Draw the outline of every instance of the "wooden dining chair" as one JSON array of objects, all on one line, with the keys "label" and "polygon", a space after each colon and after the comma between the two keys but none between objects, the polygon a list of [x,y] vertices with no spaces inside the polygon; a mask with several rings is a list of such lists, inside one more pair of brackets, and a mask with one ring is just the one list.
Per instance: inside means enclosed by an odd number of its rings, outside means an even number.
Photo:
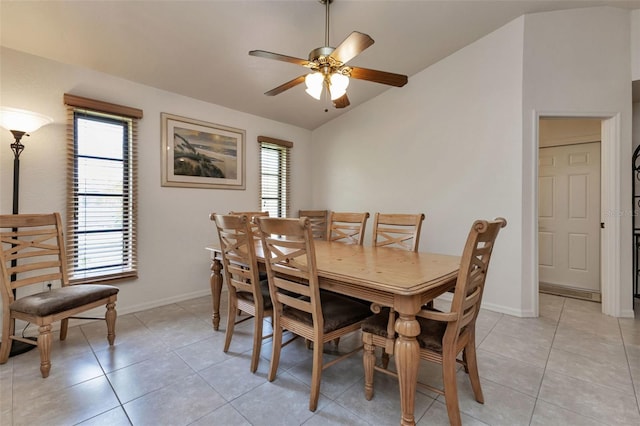
[{"label": "wooden dining chair", "polygon": [[425,218],[425,214],[391,214],[375,213],[374,218],[372,240],[373,247],[395,247],[410,251],[417,251],[419,246],[421,227]]},{"label": "wooden dining chair", "polygon": [[[420,239],[421,226],[425,218],[425,214],[391,214],[375,213],[374,218],[372,241],[372,246],[377,247],[392,247],[414,252],[418,251]],[[384,347],[393,346],[395,342],[394,331],[396,317],[396,313],[389,308],[383,308],[384,314],[388,315],[388,328],[391,332],[385,342]],[[383,368],[387,369],[389,360],[389,351],[383,351],[381,360]]]},{"label": "wooden dining chair", "polygon": [[[484,403],[479,377],[476,357],[475,324],[480,307],[488,268],[495,241],[501,228],[506,227],[506,219],[498,218],[493,221],[478,220],[473,223],[462,254],[460,267],[449,312],[442,312],[425,307],[416,315],[420,326],[420,333],[417,337],[421,359],[440,364],[442,368],[444,389],[439,389],[426,384],[419,383],[430,390],[444,395],[450,423],[455,426],[461,424],[457,393],[456,370],[456,363],[461,363],[469,377],[476,401]],[[396,334],[389,319],[389,312],[385,311],[366,320],[362,324],[364,348],[363,360],[365,372],[365,396],[368,401],[373,397],[373,386],[374,370],[398,377],[395,373],[382,366],[376,366],[375,348],[380,346],[388,355],[393,355],[394,345],[388,343],[396,338]],[[462,360],[456,357],[462,352]]]},{"label": "wooden dining chair", "polygon": [[327,232],[327,224],[328,210],[299,210],[299,214],[298,217],[308,217],[310,221],[313,235],[314,239],[319,240],[326,240]]},{"label": "wooden dining chair", "polygon": [[372,314],[369,307],[337,294],[329,292],[320,292],[313,238],[309,219],[305,217],[297,219],[258,218],[261,231],[271,296],[274,305],[273,314],[273,337],[271,362],[268,380],[274,381],[279,363],[281,348],[290,342],[282,343],[283,329],[313,342],[313,361],[309,409],[316,411],[320,391],[321,375],[323,370],[360,350],[361,347],[341,355],[323,365],[323,350],[324,344],[349,333],[359,330],[361,322]]},{"label": "wooden dining chair", "polygon": [[[263,318],[272,316],[272,305],[267,279],[260,279],[255,250],[255,239],[249,217],[245,215],[223,215],[211,214],[210,218],[215,222],[221,249],[224,275],[228,288],[228,312],[223,351],[226,353],[229,349],[234,331],[235,325],[254,317],[253,349],[250,370],[253,374],[257,370],[263,340],[271,335],[263,336]],[[238,319],[238,314],[243,312],[250,316]]]},{"label": "wooden dining chair", "polygon": [[[69,318],[78,318],[77,314],[102,306],[106,306],[105,318],[107,327],[107,338],[109,345],[113,345],[115,340],[116,304],[119,288],[110,285],[92,284],[83,284],[71,285],[69,281],[61,218],[58,212],[50,214],[26,214],[0,215],[0,274],[3,309],[2,342],[0,346],[0,364],[7,363],[13,340],[38,346],[40,354],[40,370],[43,378],[48,377],[51,368],[50,353],[52,342],[52,323],[60,321],[60,340],[66,340]],[[15,323],[16,319],[37,325],[39,333],[36,341],[15,334]],[[43,290],[45,284],[55,284],[61,287]],[[18,291],[28,294],[21,297],[16,296]]]},{"label": "wooden dining chair", "polygon": [[358,213],[338,212],[330,211],[328,219],[327,237],[328,241],[335,241],[350,244],[362,245],[364,240],[366,222],[370,215],[368,212],[362,213]]}]

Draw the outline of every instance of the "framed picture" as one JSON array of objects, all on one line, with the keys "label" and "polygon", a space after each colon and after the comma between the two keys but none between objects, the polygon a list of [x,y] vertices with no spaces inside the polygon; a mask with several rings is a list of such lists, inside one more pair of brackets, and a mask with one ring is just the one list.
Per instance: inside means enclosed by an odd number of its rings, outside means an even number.
[{"label": "framed picture", "polygon": [[174,115],[166,113],[161,113],[162,165],[162,186],[229,189],[245,189],[245,131],[243,130]]}]

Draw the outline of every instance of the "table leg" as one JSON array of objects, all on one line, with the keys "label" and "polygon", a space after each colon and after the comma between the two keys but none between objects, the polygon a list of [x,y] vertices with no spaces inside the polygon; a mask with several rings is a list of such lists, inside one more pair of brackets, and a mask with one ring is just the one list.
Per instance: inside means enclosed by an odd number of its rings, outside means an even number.
[{"label": "table leg", "polygon": [[212,318],[213,328],[216,332],[219,328],[220,318],[220,304],[222,285],[222,277],[221,273],[222,267],[220,260],[216,258],[212,258],[211,269],[210,284],[211,288],[213,311]]},{"label": "table leg", "polygon": [[402,415],[400,424],[403,426],[411,426],[415,425],[414,411],[418,371],[420,358],[419,345],[416,339],[420,331],[420,326],[414,315],[409,315],[400,313],[399,317],[396,321],[395,329],[398,334],[395,344],[394,354],[398,375]]}]

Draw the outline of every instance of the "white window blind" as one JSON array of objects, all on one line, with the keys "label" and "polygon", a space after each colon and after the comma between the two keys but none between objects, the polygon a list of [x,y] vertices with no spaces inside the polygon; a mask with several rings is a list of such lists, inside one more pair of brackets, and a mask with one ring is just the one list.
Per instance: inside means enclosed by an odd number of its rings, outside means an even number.
[{"label": "white window blind", "polygon": [[271,217],[289,217],[290,198],[291,152],[294,143],[259,135],[258,140],[260,147],[260,205],[262,211],[268,211]]},{"label": "white window blind", "polygon": [[70,280],[74,283],[109,281],[137,277],[136,181],[137,173],[136,141],[137,137],[137,120],[143,116],[141,110],[68,95],[64,95],[68,111],[67,221],[66,244]]}]

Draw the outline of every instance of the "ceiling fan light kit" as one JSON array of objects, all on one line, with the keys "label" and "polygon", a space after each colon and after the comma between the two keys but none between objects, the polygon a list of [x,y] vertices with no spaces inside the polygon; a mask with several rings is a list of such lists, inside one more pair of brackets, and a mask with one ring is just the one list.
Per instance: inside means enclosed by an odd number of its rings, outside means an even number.
[{"label": "ceiling fan light kit", "polygon": [[305,81],[306,87],[306,92],[315,99],[321,100],[324,92],[332,100],[335,108],[346,108],[350,103],[346,93],[350,78],[365,80],[398,87],[404,86],[408,80],[408,76],[363,68],[346,66],[345,64],[374,43],[373,39],[366,34],[354,31],[335,48],[329,46],[329,6],[334,0],[317,0],[326,6],[325,46],[319,47],[311,51],[308,60],[297,58],[261,50],[251,50],[248,55],[288,62],[306,67],[312,71],[308,74],[297,77],[265,93],[265,95],[274,96],[300,84]]}]

